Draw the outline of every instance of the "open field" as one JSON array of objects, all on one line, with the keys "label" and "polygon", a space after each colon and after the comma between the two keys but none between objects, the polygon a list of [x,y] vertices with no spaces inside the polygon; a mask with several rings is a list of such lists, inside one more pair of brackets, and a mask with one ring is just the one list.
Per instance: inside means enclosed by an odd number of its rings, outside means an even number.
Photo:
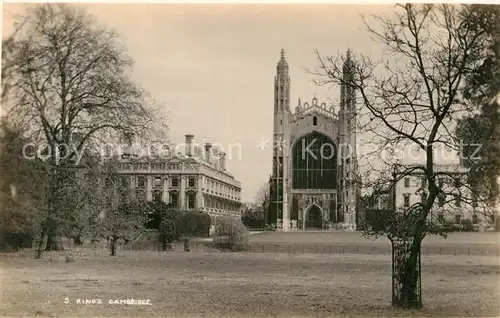
[{"label": "open field", "polygon": [[[423,256],[423,297],[426,308],[421,311],[402,312],[390,309],[390,257],[386,255],[339,255],[302,254],[298,255],[258,253],[210,253],[198,252],[184,253],[172,252],[166,253],[121,251],[118,257],[108,257],[105,250],[82,249],[82,253],[73,262],[65,263],[64,252],[47,252],[42,260],[31,259],[32,253],[2,254],[2,283],[1,316],[164,316],[388,316],[498,316],[500,265],[497,257],[483,256]],[[109,304],[110,299],[150,299],[151,305],[129,305]],[[76,304],[78,299],[101,299],[103,304]],[[67,297],[71,304],[63,303]]]}]

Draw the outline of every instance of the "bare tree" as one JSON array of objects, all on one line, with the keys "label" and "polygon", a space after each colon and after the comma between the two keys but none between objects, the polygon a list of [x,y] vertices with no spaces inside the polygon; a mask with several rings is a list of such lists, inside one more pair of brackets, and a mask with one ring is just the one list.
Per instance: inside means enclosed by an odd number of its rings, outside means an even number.
[{"label": "bare tree", "polygon": [[264,183],[259,189],[256,195],[254,200],[255,204],[259,206],[265,212],[268,208],[270,200],[269,193],[269,187],[268,183]]},{"label": "bare tree", "polygon": [[[66,218],[59,212],[65,209],[67,196],[60,189],[64,188],[75,162],[79,163],[84,151],[92,149],[92,155],[103,150],[103,143],[117,142],[123,136],[135,135],[142,140],[165,140],[166,127],[163,123],[159,109],[148,93],[131,80],[129,71],[134,61],[126,55],[117,34],[100,26],[86,12],[65,4],[45,4],[32,7],[19,21],[14,33],[3,42],[2,55],[2,104],[8,106],[8,121],[23,128],[37,150],[44,146],[47,155],[45,160],[52,167],[47,177],[50,181],[48,205],[46,206],[48,218],[43,231],[47,231],[50,241],[56,235],[58,222],[53,220]],[[110,150],[115,152],[120,151],[115,143]],[[48,244],[48,249],[52,248],[53,244]]]},{"label": "bare tree", "polygon": [[[47,177],[53,173],[53,166],[40,160],[31,160],[25,157],[23,146],[27,141],[19,127],[12,127],[7,121],[3,120],[1,126],[1,136],[0,140],[1,146],[0,158],[1,190],[4,194],[1,198],[2,222],[3,227],[2,233],[14,232],[29,233],[34,236],[38,242],[36,246],[37,253],[36,257],[40,258],[45,236],[48,232],[40,228],[47,229],[52,218],[61,223],[60,230],[65,232],[77,224],[78,215],[83,207],[83,203],[87,198],[81,190],[83,186],[83,181],[76,172],[76,168],[70,171],[66,171],[67,178],[58,189],[52,189],[52,179]],[[57,215],[50,215],[47,209],[52,203],[51,199],[56,196],[66,196],[66,205],[59,210]]]},{"label": "bare tree", "polygon": [[137,231],[143,228],[147,220],[149,208],[145,201],[139,197],[133,194],[127,177],[119,175],[117,165],[117,161],[111,159],[102,164],[98,164],[85,172],[85,177],[87,182],[86,193],[92,197],[87,202],[87,212],[86,216],[92,220],[93,224],[94,236],[104,236],[109,237],[109,246],[111,256],[116,256],[116,244],[119,239],[127,240]]},{"label": "bare tree", "polygon": [[[407,176],[418,174],[425,179],[422,200],[409,207],[390,211],[382,225],[366,232],[371,235],[387,235],[392,242],[393,254],[393,306],[421,308],[420,267],[420,251],[422,241],[427,234],[440,233],[439,229],[429,223],[431,211],[439,195],[453,194],[437,181],[441,178],[455,179],[458,171],[442,171],[436,167],[440,150],[460,152],[461,146],[452,132],[458,119],[477,110],[462,95],[468,78],[485,57],[485,49],[493,39],[479,25],[471,22],[474,14],[468,6],[446,5],[421,5],[407,4],[396,6],[396,10],[389,16],[372,17],[373,21],[365,18],[365,24],[372,38],[385,48],[380,61],[373,61],[369,56],[348,54],[335,57],[322,57],[318,52],[319,66],[314,72],[318,77],[317,83],[321,85],[341,84],[353,88],[357,93],[357,112],[359,120],[357,127],[362,133],[364,157],[360,159],[360,168],[367,173],[360,173],[359,182],[366,188],[393,188],[398,181]],[[423,164],[404,165],[401,156],[417,150],[423,155]]]},{"label": "bare tree", "polygon": [[269,185],[266,181],[258,190],[251,205],[247,209],[244,216],[245,220],[244,222],[248,227],[251,223],[254,227],[255,225],[263,223],[263,224],[258,226],[266,225],[269,207],[270,201]]}]

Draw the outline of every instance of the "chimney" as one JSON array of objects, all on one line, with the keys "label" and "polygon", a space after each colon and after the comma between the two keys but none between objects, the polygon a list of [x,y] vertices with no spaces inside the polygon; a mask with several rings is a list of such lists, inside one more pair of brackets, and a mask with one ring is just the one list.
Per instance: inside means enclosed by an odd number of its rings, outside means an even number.
[{"label": "chimney", "polygon": [[226,171],[226,154],[225,152],[221,152],[219,155],[220,161],[220,170],[225,171]]},{"label": "chimney", "polygon": [[209,143],[205,143],[205,157],[206,161],[210,163],[211,161],[211,151],[212,145]]},{"label": "chimney", "polygon": [[193,156],[192,155],[192,141],[195,135],[187,134],[185,136],[185,155],[189,157]]}]

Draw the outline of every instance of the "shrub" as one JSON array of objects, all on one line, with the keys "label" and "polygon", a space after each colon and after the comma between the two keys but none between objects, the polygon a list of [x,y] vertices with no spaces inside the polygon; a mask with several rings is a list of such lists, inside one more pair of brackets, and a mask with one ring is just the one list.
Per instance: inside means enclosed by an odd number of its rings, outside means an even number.
[{"label": "shrub", "polygon": [[179,213],[177,220],[177,227],[179,230],[181,236],[192,237],[208,237],[210,232],[211,218],[208,214],[194,211],[187,211]]},{"label": "shrub", "polygon": [[188,211],[186,212],[181,212],[178,217],[177,220],[177,226],[180,236],[186,238],[194,237],[198,228],[199,220],[199,213],[197,212]]},{"label": "shrub", "polygon": [[[161,214],[161,220],[158,227],[159,239],[162,245],[164,251],[171,248],[171,242],[178,241],[181,239],[188,240],[192,237],[209,237],[211,218],[208,214],[195,211],[181,211],[167,207],[162,209]],[[186,240],[184,244],[189,244]],[[190,248],[186,247],[186,251]]]},{"label": "shrub", "polygon": [[217,219],[217,223],[215,227],[215,235],[213,241],[214,247],[232,251],[243,251],[249,247],[249,232],[247,227],[243,223],[240,218],[236,217],[221,217]]},{"label": "shrub", "polygon": [[195,234],[196,237],[208,237],[210,236],[211,216],[206,213],[198,213],[198,222]]},{"label": "shrub", "polygon": [[265,225],[264,215],[263,211],[257,210],[249,210],[249,209],[245,211],[241,217],[242,222],[249,228],[252,229],[263,228]]},{"label": "shrub", "polygon": [[133,250],[145,250],[157,246],[158,238],[159,235],[158,230],[144,229],[140,229],[130,237],[130,241],[128,247]]},{"label": "shrub", "polygon": [[16,232],[9,232],[5,233],[0,233],[0,251],[4,252],[5,251],[18,251],[22,248],[32,248],[33,237],[30,233]]},{"label": "shrub", "polygon": [[178,220],[177,216],[173,210],[167,210],[162,216],[158,231],[159,236],[159,240],[162,246],[162,250],[165,251],[171,248],[171,244],[179,239],[179,231],[176,224]]},{"label": "shrub", "polygon": [[148,202],[148,205],[149,209],[145,225],[145,228],[150,229],[154,229],[159,230],[162,219],[162,216],[169,210],[169,206],[165,203],[161,201],[151,201],[153,202]]}]

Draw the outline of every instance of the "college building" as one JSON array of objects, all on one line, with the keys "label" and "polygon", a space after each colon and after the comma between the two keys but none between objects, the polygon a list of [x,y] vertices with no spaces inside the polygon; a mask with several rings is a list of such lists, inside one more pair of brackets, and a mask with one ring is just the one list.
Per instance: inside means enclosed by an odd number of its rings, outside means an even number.
[{"label": "college building", "polygon": [[[494,213],[491,215],[485,212],[484,205],[479,199],[475,191],[470,187],[468,177],[469,169],[459,164],[434,164],[434,173],[436,174],[437,184],[441,191],[433,205],[428,220],[435,224],[441,224],[460,225],[465,220],[469,220],[478,230],[485,229],[492,225],[494,221]],[[378,192],[375,206],[369,208],[377,210],[391,210],[396,211],[409,208],[419,203],[423,203],[427,196],[427,182],[421,169],[416,169],[409,173],[407,172],[417,166],[408,165],[393,172],[393,186],[390,190]]]},{"label": "college building", "polygon": [[136,196],[142,197],[147,201],[159,200],[171,205],[177,209],[205,212],[212,216],[240,216],[241,210],[241,184],[226,168],[226,154],[213,148],[209,142],[201,146],[194,143],[194,136],[187,134],[183,146],[185,152],[168,152],[168,155],[162,154],[153,154],[149,156],[137,156],[131,151],[124,154],[119,162],[119,174],[126,177],[129,184]]}]

